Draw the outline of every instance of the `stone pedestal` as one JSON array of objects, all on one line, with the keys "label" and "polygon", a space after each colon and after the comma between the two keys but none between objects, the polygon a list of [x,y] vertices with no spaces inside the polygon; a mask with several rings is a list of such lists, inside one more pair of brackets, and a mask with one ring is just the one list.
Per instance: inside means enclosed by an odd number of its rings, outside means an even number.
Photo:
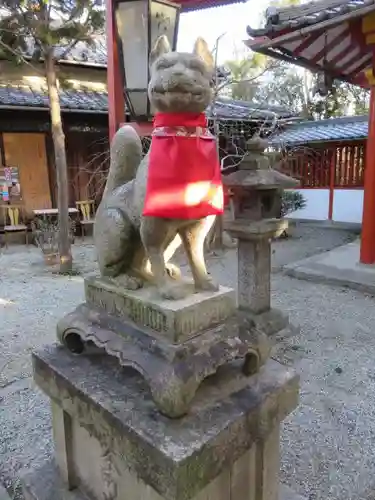
[{"label": "stone pedestal", "polygon": [[244,376],[234,362],[221,368],[216,375],[203,383],[194,400],[189,415],[179,420],[168,419],[159,413],[142,378],[128,368],[122,368],[110,357],[76,357],[60,346],[46,348],[33,353],[34,376],[37,383],[51,400],[53,416],[53,431],[55,446],[55,466],[51,464],[25,478],[24,489],[26,500],[68,500],[231,500],[279,500],[279,431],[281,421],[296,407],[298,399],[298,378],[293,371],[270,359],[252,378]]},{"label": "stone pedestal", "polygon": [[279,310],[271,308],[271,239],[278,236],[285,228],[285,221],[277,219],[270,219],[247,223],[243,221],[227,221],[226,228],[231,236],[238,239],[238,305],[240,309],[247,311],[258,329],[269,335],[273,335],[286,328],[289,322],[286,314]]},{"label": "stone pedestal", "polygon": [[59,321],[57,329],[58,340],[76,355],[99,349],[118,359],[120,365],[133,367],[143,376],[160,411],[171,418],[181,417],[189,411],[189,406],[199,386],[205,378],[215,373],[219,367],[234,359],[242,359],[242,370],[249,375],[258,371],[270,354],[271,345],[266,334],[254,327],[254,323],[249,317],[236,310],[234,290],[222,287],[216,292],[191,293],[186,299],[172,301],[160,299],[153,288],[146,288],[136,291],[123,289],[102,278],[85,279],[86,302]]}]

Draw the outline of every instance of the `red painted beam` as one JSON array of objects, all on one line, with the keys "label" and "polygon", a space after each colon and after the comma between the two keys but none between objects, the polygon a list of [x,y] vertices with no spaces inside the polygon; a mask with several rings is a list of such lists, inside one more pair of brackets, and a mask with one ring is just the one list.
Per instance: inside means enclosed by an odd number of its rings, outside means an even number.
[{"label": "red painted beam", "polygon": [[109,140],[111,141],[119,126],[119,124],[125,121],[125,108],[124,89],[120,71],[120,67],[119,53],[116,36],[116,28],[113,5],[113,0],[107,0],[106,27],[107,33],[107,81],[108,103],[109,127]]},{"label": "red painted beam", "polygon": [[333,215],[334,193],[335,184],[336,164],[336,149],[332,150],[332,157],[330,161],[330,168],[329,189],[329,200],[328,215],[328,219],[331,220],[333,219]]},{"label": "red painted beam", "polygon": [[369,113],[369,126],[366,150],[365,168],[364,191],[362,226],[360,254],[360,262],[364,264],[375,264],[375,174],[375,87],[371,87],[371,91]]},{"label": "red painted beam", "polygon": [[[326,54],[328,55],[330,51],[334,49],[337,45],[344,41],[347,36],[350,36],[350,33],[349,29],[346,29],[336,37],[326,44],[311,60],[311,62],[315,64],[319,62]],[[329,61],[330,66],[332,62],[333,61]],[[341,56],[342,52],[340,52]]]},{"label": "red painted beam", "polygon": [[[367,68],[371,65],[371,61],[367,60],[354,68],[354,72],[351,73],[353,74],[349,74],[346,76],[351,77],[357,79],[357,75]],[[364,74],[364,76],[365,80],[364,85],[360,85],[358,82],[358,85],[363,86],[368,87],[368,82],[365,76]],[[350,66],[345,65],[343,68],[344,73],[346,69],[350,67]],[[353,65],[354,60],[353,62],[352,60],[350,65]]]},{"label": "red painted beam", "polygon": [[311,46],[318,38],[320,38],[323,33],[324,32],[320,31],[307,36],[297,48],[293,50],[293,54],[296,56],[300,56],[304,50],[305,50]]},{"label": "red painted beam", "polygon": [[[346,74],[349,68],[353,66],[353,65],[356,61],[358,62],[363,56],[363,54],[358,54],[357,52],[353,52],[353,53],[345,63],[346,64],[341,65],[340,68],[340,72],[344,74]],[[369,65],[368,61],[367,63],[363,63],[368,66]],[[360,68],[362,66],[361,65],[357,67]],[[359,70],[357,72],[361,71],[361,69],[357,69]]]}]

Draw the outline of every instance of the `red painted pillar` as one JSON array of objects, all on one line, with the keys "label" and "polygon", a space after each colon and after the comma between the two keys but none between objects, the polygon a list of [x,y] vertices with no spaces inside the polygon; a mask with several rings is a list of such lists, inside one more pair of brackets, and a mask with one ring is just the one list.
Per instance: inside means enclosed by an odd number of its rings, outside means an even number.
[{"label": "red painted pillar", "polygon": [[369,113],[369,122],[367,143],[366,150],[364,188],[364,195],[361,239],[360,258],[360,262],[364,264],[375,264],[375,88],[373,85],[371,89]]},{"label": "red painted pillar", "polygon": [[109,139],[111,141],[119,126],[119,124],[125,122],[125,106],[124,91],[120,68],[123,62],[119,60],[119,52],[116,37],[116,27],[114,13],[114,0],[107,0],[106,28],[107,30],[107,81],[108,103],[109,127]]},{"label": "red painted pillar", "polygon": [[334,192],[335,183],[336,163],[336,148],[334,148],[331,153],[330,163],[329,182],[329,198],[328,215],[328,219],[331,221],[333,218],[333,214]]}]

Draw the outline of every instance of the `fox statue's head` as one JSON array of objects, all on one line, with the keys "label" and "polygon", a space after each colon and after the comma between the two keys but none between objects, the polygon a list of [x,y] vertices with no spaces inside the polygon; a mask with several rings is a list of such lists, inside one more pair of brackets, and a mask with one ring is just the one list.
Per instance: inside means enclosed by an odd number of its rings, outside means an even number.
[{"label": "fox statue's head", "polygon": [[172,52],[166,36],[161,36],[156,42],[155,46],[150,55],[151,78],[148,88],[148,92],[151,104],[155,111],[166,113],[202,113],[213,100],[212,85],[214,69],[214,61],[206,43],[202,38],[198,38],[191,53]]}]

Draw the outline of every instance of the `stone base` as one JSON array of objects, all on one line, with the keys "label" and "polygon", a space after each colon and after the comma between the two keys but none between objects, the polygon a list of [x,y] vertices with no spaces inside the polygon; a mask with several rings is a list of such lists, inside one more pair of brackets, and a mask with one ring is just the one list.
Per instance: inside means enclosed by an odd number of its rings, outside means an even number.
[{"label": "stone base", "polygon": [[[280,423],[298,404],[298,378],[293,371],[270,359],[254,377],[244,377],[233,363],[225,366],[213,377],[207,379],[198,392],[188,416],[177,421],[166,418],[156,411],[153,401],[142,379],[135,373],[124,373],[113,359],[106,357],[77,358],[61,347],[52,346],[33,353],[34,379],[52,401],[53,424],[56,462],[60,476],[68,490],[77,491],[93,500],[279,500],[279,435]],[[32,482],[29,477],[25,481],[26,499],[39,498],[32,495]],[[64,500],[83,500],[78,496],[62,496]],[[55,494],[50,498],[61,500]]]},{"label": "stone base", "polygon": [[198,293],[179,301],[163,301],[146,289],[138,291],[122,290],[104,280],[86,280],[86,302],[60,320],[57,327],[57,335],[60,342],[74,354],[83,354],[91,352],[106,353],[118,359],[121,365],[134,367],[144,378],[160,411],[171,418],[180,417],[188,412],[190,404],[199,386],[205,378],[215,373],[219,367],[235,359],[242,359],[242,369],[248,375],[257,372],[270,356],[271,344],[266,334],[256,328],[247,314],[242,314],[235,309],[234,290],[221,288],[218,292]]},{"label": "stone base", "polygon": [[191,292],[186,298],[179,300],[167,300],[160,297],[155,288],[150,286],[137,290],[128,290],[117,286],[107,279],[103,278],[85,278],[85,294],[87,303],[109,314],[127,320],[131,320],[140,327],[147,328],[162,334],[164,338],[174,343],[180,343],[193,337],[203,330],[211,327],[225,320],[236,311],[235,290],[221,286],[217,292],[204,292],[194,293],[193,283],[186,283],[186,288],[191,288]]},{"label": "stone base", "polygon": [[[85,496],[76,489],[72,491],[67,490],[62,481],[57,467],[53,461],[46,463],[43,467],[26,475],[21,481],[25,500],[89,500]],[[295,493],[287,486],[281,484],[279,492],[278,500],[305,500],[303,497]],[[0,495],[0,500],[10,500],[9,497],[3,499]],[[237,500],[243,500],[239,498]],[[124,498],[123,500],[128,500]]]},{"label": "stone base", "polygon": [[257,314],[253,313],[247,311],[246,313],[251,319],[254,323],[257,329],[265,333],[266,335],[271,336],[277,335],[279,332],[288,327],[289,323],[288,315],[277,309],[273,308],[265,312]]}]

